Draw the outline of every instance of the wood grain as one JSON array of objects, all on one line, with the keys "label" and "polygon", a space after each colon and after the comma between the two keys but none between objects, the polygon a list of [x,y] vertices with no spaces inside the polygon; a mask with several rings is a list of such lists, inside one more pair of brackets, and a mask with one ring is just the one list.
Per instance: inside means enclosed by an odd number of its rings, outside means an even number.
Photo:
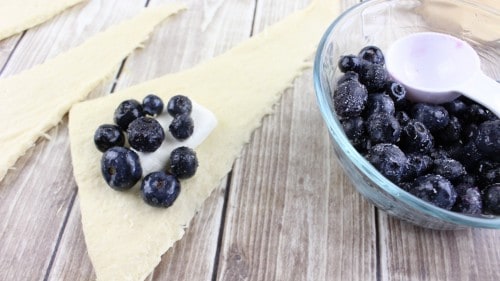
[{"label": "wood grain", "polygon": [[[233,175],[226,217],[218,280],[336,280],[342,278],[348,280],[375,280],[375,229],[373,208],[361,199],[344,176],[329,146],[329,140],[319,114],[313,114],[314,97],[309,87],[311,79],[304,78],[295,83],[293,93],[285,93],[275,115],[265,118],[262,129],[255,132],[249,145],[236,165]],[[291,154],[290,150],[300,152]]]},{"label": "wood grain", "polygon": [[[185,4],[192,7],[182,14],[159,26],[144,48],[128,57],[117,81],[115,91],[128,86],[172,72],[188,68],[202,61],[221,53],[244,39],[248,38],[253,17],[253,1],[248,1],[243,4],[232,1],[226,1],[217,7],[217,16],[207,23],[205,31],[201,27],[205,20],[204,15],[212,13],[206,10],[212,7],[196,5],[196,1],[189,1]],[[219,237],[219,231],[224,201],[225,181],[223,181],[220,188],[210,197],[193,221],[184,238],[176,244],[171,250],[167,252],[161,263],[149,278],[151,280],[163,280],[167,278],[177,280],[211,280]],[[72,276],[77,280],[89,280],[95,277],[86,255],[81,255],[84,243],[74,247],[72,240],[76,238],[83,243],[80,235],[76,237],[70,229],[81,229],[79,220],[69,220],[61,240],[61,246],[55,259],[54,266],[55,273],[51,274],[51,280],[64,280],[66,276]],[[96,96],[108,94],[110,89],[106,84],[94,91],[91,95]],[[161,5],[172,1],[150,1],[149,6]],[[74,207],[71,211],[71,217],[79,217],[79,209]],[[198,51],[203,47],[203,54]],[[78,267],[71,266],[74,262]],[[153,60],[149,58],[158,58]]]},{"label": "wood grain", "polygon": [[498,230],[472,229],[457,231],[441,231],[424,229],[390,217],[385,214],[379,214],[379,230],[380,234],[379,241],[382,252],[380,259],[382,280],[496,280],[500,280],[500,271],[498,267],[500,260],[500,234]]},{"label": "wood grain", "polygon": [[216,266],[214,262],[218,253],[218,244],[220,227],[222,222],[222,214],[225,200],[226,184],[228,183],[224,179],[221,184],[206,201],[203,208],[197,213],[186,230],[184,237],[173,246],[162,258],[161,262],[152,274],[152,280],[194,280],[207,281],[212,280]]},{"label": "wood grain", "polygon": [[[262,128],[254,132],[253,138],[241,157],[236,163],[231,184],[218,275],[219,280],[376,280],[375,267],[376,253],[374,210],[357,195],[343,174],[330,148],[328,134],[316,106],[312,86],[312,72],[308,72],[294,84],[293,89],[286,92],[276,109],[276,113],[265,118]],[[277,10],[287,14],[306,5],[308,1],[296,1],[287,9],[272,7],[278,2],[263,2],[257,10],[255,28],[256,32],[279,19]]]},{"label": "wood grain", "polygon": [[[312,72],[308,71],[294,82],[293,87],[285,92],[273,115],[264,118],[262,127],[255,132],[232,171],[206,202],[190,224],[183,239],[179,241],[162,257],[162,261],[147,280],[425,280],[500,280],[500,232],[492,230],[434,231],[420,228],[389,217],[366,202],[356,191],[342,170],[331,148],[329,137],[316,104],[312,83]],[[88,256],[81,227],[77,189],[72,174],[66,118],[60,125],[47,133],[51,140],[42,139],[20,159],[0,184],[0,280],[95,280],[95,275]],[[129,56],[114,77],[104,82],[90,94],[90,98],[99,97],[155,77],[189,68],[223,52],[308,4],[309,0],[272,1],[268,0],[186,0],[189,10],[163,23],[141,49]],[[127,1],[111,0],[91,0],[86,4],[73,7],[50,21],[28,30],[24,36],[17,35],[0,42],[0,78],[23,71],[81,43],[87,38],[111,25],[135,14],[146,4],[154,6],[178,1],[174,0]],[[359,2],[355,0],[341,0],[341,7],[345,9]]]},{"label": "wood grain", "polygon": [[27,31],[10,60],[2,76],[11,75],[27,69],[59,54],[83,43],[86,39],[110,26],[135,15],[144,7],[143,1],[131,1],[127,3],[123,1],[111,0],[113,1],[90,1],[83,5],[78,5],[73,7],[58,15],[51,20],[33,28]]},{"label": "wood grain", "polygon": [[18,34],[10,37],[3,40],[0,40],[0,77],[3,72],[3,70],[5,67],[9,59],[12,55],[16,46],[21,39],[22,38],[22,34]]},{"label": "wood grain", "polygon": [[63,229],[64,231],[58,247],[54,252],[53,263],[47,274],[46,280],[56,281],[61,280],[72,280],[76,281],[95,280],[95,273],[87,253],[81,222],[81,218],[79,210],[79,202],[76,196],[76,189],[72,195],[74,204],[71,207],[68,219]]},{"label": "wood grain", "polygon": [[[60,236],[64,228],[67,215],[76,191],[76,186],[73,179],[67,127],[67,120],[63,120],[60,125],[47,133],[50,140],[40,139],[35,146],[16,162],[15,167],[0,184],[0,246],[0,280],[43,280],[50,269],[52,258],[58,246]],[[87,5],[74,7],[50,21],[27,31],[16,48],[3,72],[2,77],[8,76],[29,68],[59,53],[79,44],[86,38],[108,26],[137,12],[142,6],[116,1],[94,1]],[[110,15],[114,11],[118,11],[120,15]]]},{"label": "wood grain", "polygon": [[[141,52],[135,52],[128,58],[118,83],[117,89],[125,88],[132,85],[167,74],[191,68],[201,62],[220,54],[249,37],[253,18],[254,1],[227,1],[222,0],[202,1],[191,0],[183,2],[190,8],[186,11],[160,27],[148,41],[147,48]],[[150,7],[178,1],[173,0],[151,0]],[[214,12],[214,19],[208,18]],[[214,2],[221,2],[221,4],[214,4]],[[207,22],[205,29],[203,23]],[[201,4],[207,2],[208,4]]]},{"label": "wood grain", "polygon": [[[203,61],[220,54],[249,37],[253,17],[254,1],[210,1],[205,5],[195,5],[194,1],[189,4],[190,8],[184,16],[176,18],[177,24],[161,30],[150,42],[151,46],[146,52],[137,53],[131,56],[125,66],[125,75],[120,78],[119,87],[133,84],[137,81],[153,78],[164,73],[169,73],[187,69]],[[212,280],[218,264],[214,263],[218,254],[218,243],[225,199],[226,185],[225,179],[221,185],[207,201],[191,223],[183,239],[179,241],[162,257],[162,261],[152,275],[152,280]],[[149,73],[133,72],[142,69],[147,56],[159,58],[152,63],[148,64]],[[172,42],[168,47],[164,46],[165,41]],[[155,1],[150,4],[154,6],[162,3]]]},{"label": "wood grain", "polygon": [[42,279],[50,262],[51,257],[57,243],[57,239],[65,218],[72,194],[76,187],[73,180],[67,137],[67,128],[65,120],[61,125],[52,130],[48,134],[52,141],[41,141],[16,163],[17,169],[8,173],[0,187],[0,280],[30,280],[35,276]]}]

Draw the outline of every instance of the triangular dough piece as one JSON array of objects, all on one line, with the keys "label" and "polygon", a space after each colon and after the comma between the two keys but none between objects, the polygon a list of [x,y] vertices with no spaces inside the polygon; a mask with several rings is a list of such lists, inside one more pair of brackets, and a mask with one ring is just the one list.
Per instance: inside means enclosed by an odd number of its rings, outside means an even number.
[{"label": "triangular dough piece", "polygon": [[[244,144],[249,141],[252,131],[260,125],[263,116],[272,112],[273,104],[278,101],[280,95],[302,71],[311,65],[305,61],[313,54],[323,32],[338,13],[338,1],[331,0],[314,3],[304,10],[294,14],[263,32],[220,56],[181,73],[168,75],[124,90],[103,98],[77,104],[70,111],[69,127],[74,173],[79,189],[83,229],[89,255],[94,267],[98,280],[143,280],[160,261],[161,255],[183,236],[184,230],[204,201],[219,184],[221,179],[228,173],[235,159],[239,155]],[[93,133],[100,124],[112,122],[113,111],[121,101],[131,98],[140,100],[149,93],[155,93],[167,101],[173,94],[184,93],[213,112],[219,121],[218,125],[207,139],[196,149],[200,164],[196,176],[182,182],[182,191],[173,206],[167,209],[152,208],[144,203],[136,190],[117,192],[108,187],[102,178],[99,163],[101,154],[93,145]]]},{"label": "triangular dough piece", "polygon": [[64,10],[70,7],[86,0],[53,0],[49,1],[45,0],[0,0],[0,40],[30,28],[50,19]]},{"label": "triangular dough piece", "polygon": [[0,181],[4,177],[7,171],[21,155],[25,153],[44,132],[57,124],[73,104],[85,98],[92,89],[109,76],[122,60],[146,39],[156,25],[169,16],[184,8],[182,5],[170,5],[160,8],[147,8],[137,17],[110,28],[106,31],[96,35],[79,46],[44,63],[19,74],[0,80],[0,99],[2,103],[0,114],[0,144]]}]

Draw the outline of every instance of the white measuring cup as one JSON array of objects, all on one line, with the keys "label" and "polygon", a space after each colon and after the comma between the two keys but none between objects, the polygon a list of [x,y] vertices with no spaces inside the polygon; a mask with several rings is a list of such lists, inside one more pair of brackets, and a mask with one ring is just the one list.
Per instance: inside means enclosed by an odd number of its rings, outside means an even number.
[{"label": "white measuring cup", "polygon": [[423,32],[409,35],[398,40],[391,45],[386,55],[386,66],[389,73],[393,78],[404,85],[407,90],[408,98],[414,101],[438,104],[451,101],[461,94],[483,105],[496,115],[500,117],[500,84],[483,73],[480,67],[480,60],[478,55],[475,51],[467,42],[447,34],[432,32]]}]

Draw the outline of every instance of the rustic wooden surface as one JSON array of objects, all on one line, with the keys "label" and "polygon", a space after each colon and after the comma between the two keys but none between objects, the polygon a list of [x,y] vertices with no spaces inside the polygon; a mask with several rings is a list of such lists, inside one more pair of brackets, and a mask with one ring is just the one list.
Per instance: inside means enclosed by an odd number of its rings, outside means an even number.
[{"label": "rustic wooden surface", "polygon": [[[163,256],[162,261],[147,280],[425,280],[500,280],[500,232],[492,230],[469,230],[453,232],[429,231],[388,217],[363,200],[354,190],[331,150],[328,134],[317,108],[312,86],[311,71],[306,71],[283,96],[274,115],[265,118],[262,127],[256,131],[228,176],[206,202],[203,208],[191,223],[184,238]],[[94,280],[95,275],[87,254],[81,226],[77,187],[73,179],[68,140],[67,117],[60,125],[46,133],[49,140],[42,139],[20,159],[0,184],[0,280]],[[90,96],[97,97],[164,74],[186,69],[223,52],[292,12],[306,6],[309,0],[238,0],[190,0],[188,11],[162,24],[143,48],[133,53],[117,69],[115,77],[102,83]],[[46,23],[0,42],[0,78],[18,73],[79,44],[97,32],[135,14],[145,5],[153,6],[174,1],[164,0],[135,1],[131,0],[91,0],[86,4],[73,7]],[[340,0],[344,9],[355,4],[357,0]]]}]

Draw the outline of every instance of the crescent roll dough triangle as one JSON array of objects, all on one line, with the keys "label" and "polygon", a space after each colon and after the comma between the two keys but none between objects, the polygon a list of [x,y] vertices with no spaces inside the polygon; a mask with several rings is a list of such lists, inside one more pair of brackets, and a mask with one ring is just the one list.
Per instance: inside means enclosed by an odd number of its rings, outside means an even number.
[{"label": "crescent roll dough triangle", "polygon": [[0,0],[0,40],[25,30],[46,21],[68,8],[86,0],[54,0],[50,1],[44,0]]},{"label": "crescent roll dough triangle", "polygon": [[92,89],[113,72],[126,55],[143,42],[156,25],[169,16],[177,12],[185,6],[178,5],[170,5],[162,8],[147,8],[137,17],[110,28],[86,41],[81,45],[46,62],[19,74],[0,80],[0,99],[2,103],[0,118],[5,121],[0,123],[0,181],[4,177],[8,169],[13,166],[18,157],[25,153],[44,132],[56,125],[73,104],[85,98]]},{"label": "crescent roll dough triangle", "polygon": [[[264,115],[269,114],[282,93],[302,71],[310,66],[306,61],[313,53],[322,33],[338,13],[337,0],[314,3],[302,11],[296,13],[224,54],[186,71],[161,77],[102,98],[77,104],[70,111],[69,127],[74,174],[78,185],[83,228],[89,255],[94,267],[98,280],[143,280],[160,261],[161,255],[183,236],[185,228],[205,200],[228,172],[245,143],[249,141],[252,131],[259,126]],[[131,98],[142,100],[148,93],[156,93],[166,102],[175,93],[182,93],[212,111],[219,121],[218,125],[201,145],[196,149],[200,165],[195,177],[182,181],[182,190],[176,202],[169,209],[159,209],[146,205],[134,189],[127,192],[117,192],[107,186],[100,173],[100,152],[94,147],[93,136],[95,129],[101,124],[112,122],[113,112],[121,101]]]}]

